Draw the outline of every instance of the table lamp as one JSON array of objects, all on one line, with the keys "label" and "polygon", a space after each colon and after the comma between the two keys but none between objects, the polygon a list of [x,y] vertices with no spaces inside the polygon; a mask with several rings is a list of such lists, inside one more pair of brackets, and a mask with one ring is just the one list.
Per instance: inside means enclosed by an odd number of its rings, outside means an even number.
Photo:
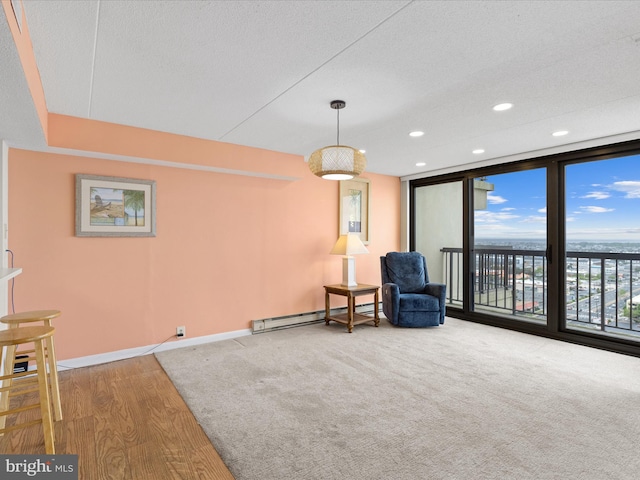
[{"label": "table lamp", "polygon": [[330,254],[343,255],[343,277],[342,286],[352,287],[357,285],[355,278],[355,258],[351,255],[358,254],[370,253],[369,252],[360,239],[359,234],[346,234],[340,236],[330,253]]}]

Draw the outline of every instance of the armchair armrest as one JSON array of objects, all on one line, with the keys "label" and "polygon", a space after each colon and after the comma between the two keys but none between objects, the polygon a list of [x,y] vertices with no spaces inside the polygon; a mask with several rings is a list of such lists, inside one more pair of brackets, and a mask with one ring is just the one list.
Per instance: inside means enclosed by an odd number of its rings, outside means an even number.
[{"label": "armchair armrest", "polygon": [[386,283],[382,285],[382,300],[383,312],[387,319],[395,325],[398,321],[400,298],[400,290],[398,285],[393,283]]},{"label": "armchair armrest", "polygon": [[428,283],[425,288],[425,293],[436,297],[439,299],[440,307],[440,323],[443,323],[446,310],[446,285],[437,283]]},{"label": "armchair armrest", "polygon": [[444,303],[446,294],[446,285],[437,283],[428,283],[425,288],[425,293],[439,298],[442,303]]}]

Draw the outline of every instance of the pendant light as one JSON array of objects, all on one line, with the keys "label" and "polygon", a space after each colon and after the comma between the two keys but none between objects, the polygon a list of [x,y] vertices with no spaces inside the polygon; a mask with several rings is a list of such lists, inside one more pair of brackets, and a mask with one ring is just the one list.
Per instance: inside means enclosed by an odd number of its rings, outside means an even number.
[{"label": "pendant light", "polygon": [[324,147],[313,152],[310,157],[308,162],[311,172],[315,175],[325,179],[336,180],[349,180],[361,174],[364,170],[366,166],[366,157],[360,151],[348,146],[341,146],[339,142],[339,111],[346,106],[346,102],[339,100],[335,100],[330,103],[331,108],[337,110],[337,140],[336,145]]}]

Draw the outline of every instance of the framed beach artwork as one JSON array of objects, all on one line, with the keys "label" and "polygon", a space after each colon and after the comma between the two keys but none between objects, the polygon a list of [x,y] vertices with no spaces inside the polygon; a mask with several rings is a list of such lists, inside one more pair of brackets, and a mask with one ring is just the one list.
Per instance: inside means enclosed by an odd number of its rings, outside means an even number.
[{"label": "framed beach artwork", "polygon": [[359,234],[361,240],[365,245],[369,244],[370,195],[370,180],[361,178],[355,178],[350,180],[340,181],[339,192],[339,235],[343,235],[349,233],[355,233]]},{"label": "framed beach artwork", "polygon": [[156,202],[156,181],[80,174],[76,174],[76,236],[96,236],[103,237],[107,236],[130,237],[154,237],[156,233],[156,220],[155,216]]}]

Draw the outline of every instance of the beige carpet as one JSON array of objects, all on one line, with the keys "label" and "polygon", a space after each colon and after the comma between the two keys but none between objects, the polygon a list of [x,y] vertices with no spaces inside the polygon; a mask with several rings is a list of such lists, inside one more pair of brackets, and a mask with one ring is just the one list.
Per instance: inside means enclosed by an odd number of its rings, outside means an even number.
[{"label": "beige carpet", "polygon": [[159,360],[237,480],[316,479],[329,480],[524,479],[640,479],[640,359],[448,318],[444,326],[427,329],[397,329],[383,320],[379,328],[358,325],[350,335],[342,325],[315,325],[158,353]]}]

